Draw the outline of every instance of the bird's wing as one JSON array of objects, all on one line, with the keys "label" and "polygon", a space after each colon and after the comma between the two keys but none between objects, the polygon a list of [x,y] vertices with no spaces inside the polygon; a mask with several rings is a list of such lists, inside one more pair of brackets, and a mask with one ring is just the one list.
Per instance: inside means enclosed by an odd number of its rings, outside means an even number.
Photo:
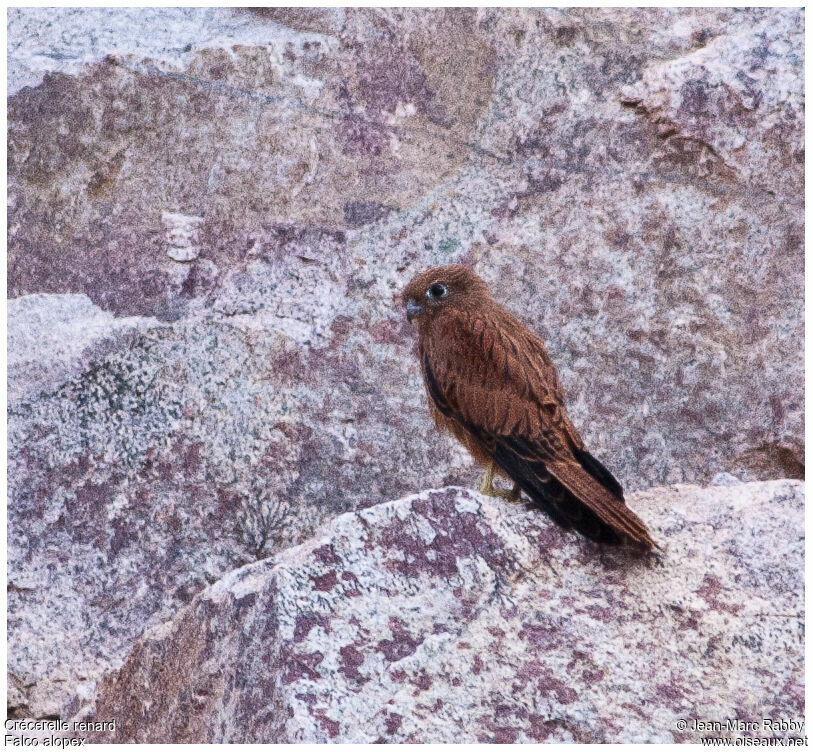
[{"label": "bird's wing", "polygon": [[459,314],[445,321],[450,331],[438,333],[421,349],[422,368],[429,396],[440,412],[458,423],[480,443],[485,451],[527,493],[541,504],[560,525],[581,529],[593,520],[609,526],[622,537],[647,546],[654,545],[645,526],[624,503],[621,487],[605,467],[588,453],[565,412],[561,387],[542,343],[512,317],[495,314],[486,319],[475,315]]}]

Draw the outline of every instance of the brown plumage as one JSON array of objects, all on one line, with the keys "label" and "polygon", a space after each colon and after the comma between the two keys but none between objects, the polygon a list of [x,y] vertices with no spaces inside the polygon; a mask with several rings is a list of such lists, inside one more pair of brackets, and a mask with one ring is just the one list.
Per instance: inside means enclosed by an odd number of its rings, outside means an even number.
[{"label": "brown plumage", "polygon": [[483,280],[463,265],[433,267],[413,278],[401,295],[409,317],[419,332],[418,352],[433,419],[440,429],[449,431],[467,448],[478,463],[488,468],[481,491],[505,497],[509,494],[495,490],[490,479],[493,469],[515,481],[515,499],[520,488],[560,526],[574,530],[595,541],[612,544],[631,544],[650,550],[655,544],[643,522],[625,504],[621,484],[587,449],[565,411],[563,389],[543,342],[492,298]]}]

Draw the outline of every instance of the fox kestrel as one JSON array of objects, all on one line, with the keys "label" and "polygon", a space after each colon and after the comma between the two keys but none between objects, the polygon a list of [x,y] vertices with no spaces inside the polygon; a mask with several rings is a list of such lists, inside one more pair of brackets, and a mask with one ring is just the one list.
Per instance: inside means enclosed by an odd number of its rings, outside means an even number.
[{"label": "fox kestrel", "polygon": [[[559,525],[600,543],[632,545],[650,550],[655,544],[643,522],[626,506],[621,485],[603,465],[589,453],[566,412],[561,384],[543,342],[492,298],[484,281],[463,265],[432,267],[412,279],[401,294],[407,316],[419,331],[418,354],[432,415],[438,428],[451,432],[486,470],[480,492],[517,500],[521,490]],[[494,473],[513,479],[515,489],[511,492],[494,489]]]}]

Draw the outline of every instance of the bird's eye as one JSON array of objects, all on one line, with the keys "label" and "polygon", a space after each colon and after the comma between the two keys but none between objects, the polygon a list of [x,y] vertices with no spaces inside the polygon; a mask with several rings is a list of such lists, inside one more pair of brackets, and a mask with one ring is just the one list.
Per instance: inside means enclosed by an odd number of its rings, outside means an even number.
[{"label": "bird's eye", "polygon": [[426,294],[428,298],[433,299],[440,299],[445,298],[448,294],[448,288],[444,284],[440,283],[435,283],[427,290]]}]

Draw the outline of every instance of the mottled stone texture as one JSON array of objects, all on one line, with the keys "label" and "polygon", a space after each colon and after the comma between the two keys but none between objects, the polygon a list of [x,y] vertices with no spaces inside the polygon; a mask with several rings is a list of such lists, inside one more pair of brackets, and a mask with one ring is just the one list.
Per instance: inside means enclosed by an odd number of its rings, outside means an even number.
[{"label": "mottled stone texture", "polygon": [[700,741],[697,732],[677,730],[678,718],[803,719],[804,708],[803,485],[792,480],[703,489],[683,485],[637,493],[630,503],[651,525],[666,551],[644,559],[604,550],[553,527],[536,511],[449,487],[339,517],[304,545],[236,571],[197,596],[173,621],[145,634],[121,668],[102,681],[94,719],[117,721],[115,733],[96,736],[98,742],[655,742]]},{"label": "mottled stone texture", "polygon": [[13,716],[59,715],[74,695],[92,696],[97,678],[120,664],[143,629],[162,622],[226,572],[300,542],[332,516],[431,487],[472,483],[477,475],[465,453],[430,427],[408,328],[394,298],[410,276],[430,264],[462,260],[474,265],[502,302],[546,338],[567,390],[572,416],[596,455],[632,490],[665,483],[709,480],[721,472],[748,479],[803,476],[803,12],[797,9],[433,10],[401,9],[25,9],[9,10],[8,194],[9,382],[9,706]]}]

